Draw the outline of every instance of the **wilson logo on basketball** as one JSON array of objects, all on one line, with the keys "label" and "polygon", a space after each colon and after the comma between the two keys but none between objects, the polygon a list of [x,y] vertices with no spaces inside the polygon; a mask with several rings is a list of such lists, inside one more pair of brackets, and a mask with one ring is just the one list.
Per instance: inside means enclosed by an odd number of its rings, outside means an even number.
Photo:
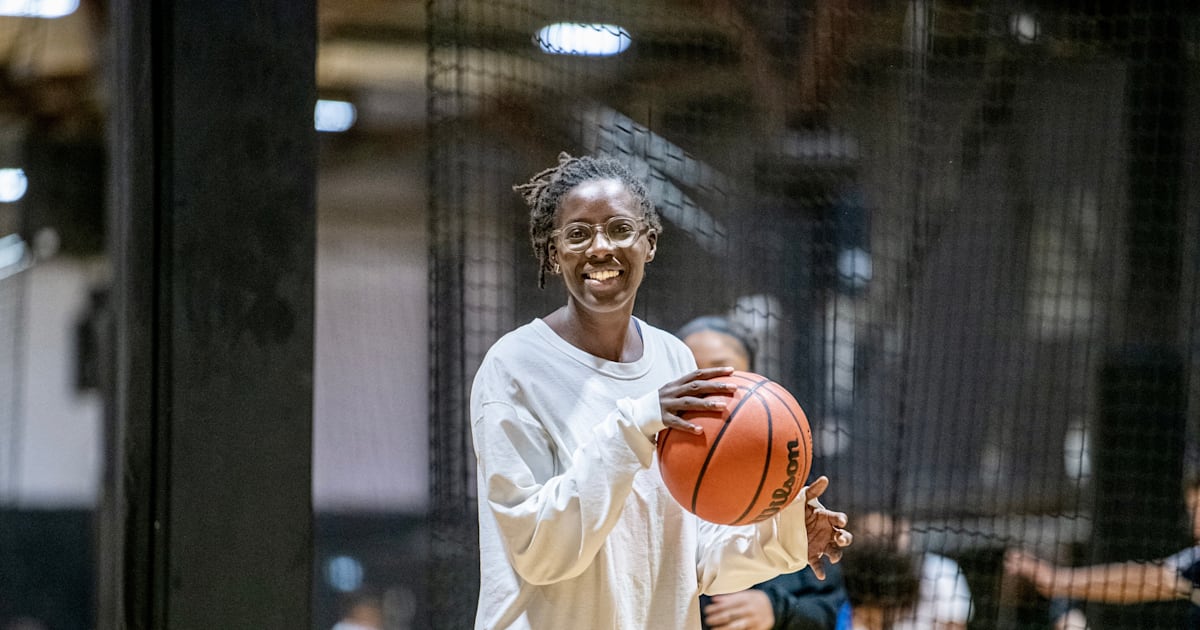
[{"label": "wilson logo on basketball", "polygon": [[787,442],[788,454],[788,462],[786,470],[787,476],[782,485],[772,492],[772,501],[767,508],[763,510],[755,520],[760,520],[770,517],[786,506],[792,493],[800,466],[799,459],[799,440],[791,440]]}]

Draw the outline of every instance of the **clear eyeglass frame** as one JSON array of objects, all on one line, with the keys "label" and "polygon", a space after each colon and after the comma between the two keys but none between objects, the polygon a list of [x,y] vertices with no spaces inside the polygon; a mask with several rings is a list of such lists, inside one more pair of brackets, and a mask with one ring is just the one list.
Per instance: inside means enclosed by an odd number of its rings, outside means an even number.
[{"label": "clear eyeglass frame", "polygon": [[635,243],[639,237],[650,229],[644,218],[621,216],[614,216],[603,223],[593,224],[582,222],[572,222],[552,231],[550,235],[552,239],[557,239],[561,248],[573,252],[582,252],[591,245],[597,233],[603,232],[608,242],[615,247],[627,247]]}]

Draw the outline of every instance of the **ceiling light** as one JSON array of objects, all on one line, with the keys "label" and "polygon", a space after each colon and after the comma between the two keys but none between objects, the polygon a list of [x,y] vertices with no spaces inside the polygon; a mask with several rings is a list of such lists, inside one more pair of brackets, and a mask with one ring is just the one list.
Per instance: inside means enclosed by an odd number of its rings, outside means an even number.
[{"label": "ceiling light", "polygon": [[63,17],[71,14],[79,8],[79,0],[0,0],[0,16],[51,18]]},{"label": "ceiling light", "polygon": [[624,28],[610,24],[556,23],[544,27],[538,31],[535,40],[543,52],[554,54],[597,56],[609,56],[618,54],[627,49],[631,42],[631,36]]},{"label": "ceiling light", "polygon": [[356,119],[356,109],[353,104],[344,101],[324,100],[318,100],[314,111],[314,123],[317,131],[330,132],[342,132],[348,130],[354,123]]}]

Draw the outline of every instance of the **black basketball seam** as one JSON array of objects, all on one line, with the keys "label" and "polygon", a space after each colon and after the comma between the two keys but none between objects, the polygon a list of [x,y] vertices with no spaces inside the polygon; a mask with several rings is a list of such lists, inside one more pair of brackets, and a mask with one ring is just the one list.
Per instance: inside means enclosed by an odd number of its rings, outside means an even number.
[{"label": "black basketball seam", "polygon": [[[804,442],[803,447],[809,451],[812,449],[811,440],[805,441],[805,432],[798,416],[793,413],[789,404],[780,394],[772,389],[768,388],[767,391],[779,401],[783,403],[783,407],[788,410],[789,415],[791,415],[795,425],[796,425],[800,439]],[[806,478],[801,480],[802,484],[807,482],[807,473]],[[811,474],[811,457],[810,464],[808,474]],[[802,409],[797,401],[796,406]],[[804,422],[807,424],[807,420]]]},{"label": "black basketball seam", "polygon": [[[802,448],[807,449],[807,452],[811,452],[811,440],[805,440],[805,432],[798,416],[792,411],[791,406],[778,392],[771,388],[768,388],[767,391],[778,400],[791,416],[798,430],[799,438],[803,443]],[[807,479],[812,471],[812,460],[810,455],[809,460],[809,469],[806,473],[804,479],[797,479],[801,488],[807,483]],[[802,410],[797,401],[796,406]],[[795,400],[788,392],[788,396]],[[783,387],[776,384],[781,389]],[[808,424],[806,419],[805,424]],[[805,452],[803,449],[801,452]]]},{"label": "black basketball seam", "polygon": [[[695,514],[697,506],[699,493],[705,473],[724,433],[732,422],[738,411],[758,388],[771,381],[764,377],[762,380],[755,382],[753,387],[746,387],[738,385],[739,390],[746,389],[746,394],[739,400],[737,405],[730,413],[712,444],[709,448],[705,460],[698,473],[693,488],[693,496],[691,502],[691,511]],[[743,376],[731,375],[741,378],[747,378]]]},{"label": "black basketball seam", "polygon": [[693,496],[691,502],[691,510],[694,514],[697,507],[699,491],[706,471],[717,447],[737,411],[744,405],[749,398],[749,388],[738,385],[739,390],[746,389],[747,393],[740,399],[734,409],[726,420],[709,448],[704,461],[698,472],[693,488]]},{"label": "black basketball seam", "polygon": [[767,422],[768,436],[766,441],[767,447],[765,460],[763,470],[755,492],[745,510],[733,523],[738,523],[748,515],[755,504],[765,483],[770,466],[772,452],[773,428],[772,412],[771,408],[763,396],[756,391],[753,393],[762,403],[767,415]]}]

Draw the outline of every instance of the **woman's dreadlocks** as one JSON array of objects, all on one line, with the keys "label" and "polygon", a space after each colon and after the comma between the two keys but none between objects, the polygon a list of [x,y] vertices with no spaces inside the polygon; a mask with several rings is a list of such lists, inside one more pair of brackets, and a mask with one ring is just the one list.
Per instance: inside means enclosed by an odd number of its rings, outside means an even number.
[{"label": "woman's dreadlocks", "polygon": [[563,195],[579,185],[589,181],[609,179],[620,180],[638,202],[648,225],[657,232],[662,232],[661,221],[644,183],[633,175],[623,164],[611,158],[586,156],[575,158],[563,151],[558,157],[558,165],[539,172],[526,183],[513,186],[514,190],[522,195],[530,210],[530,237],[535,254],[539,262],[538,287],[543,289],[546,272],[552,270],[549,253],[550,235],[554,228],[554,219]]}]

